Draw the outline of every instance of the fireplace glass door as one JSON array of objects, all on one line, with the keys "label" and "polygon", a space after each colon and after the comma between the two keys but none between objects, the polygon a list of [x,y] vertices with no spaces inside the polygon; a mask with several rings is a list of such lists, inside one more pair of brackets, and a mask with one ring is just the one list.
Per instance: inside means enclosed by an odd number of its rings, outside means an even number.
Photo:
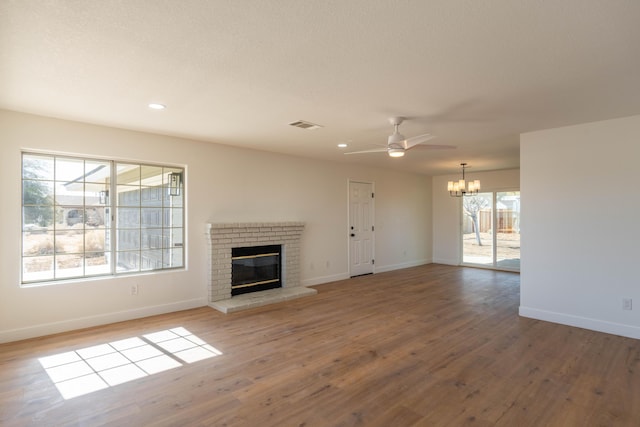
[{"label": "fireplace glass door", "polygon": [[270,245],[263,246],[232,248],[232,280],[231,284],[232,292],[232,296],[246,293],[259,291],[281,287],[281,245]]}]

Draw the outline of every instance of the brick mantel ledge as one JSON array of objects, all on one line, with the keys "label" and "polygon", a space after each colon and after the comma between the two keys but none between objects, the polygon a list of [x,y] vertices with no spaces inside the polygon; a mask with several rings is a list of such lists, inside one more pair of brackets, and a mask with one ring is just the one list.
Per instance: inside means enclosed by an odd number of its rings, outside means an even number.
[{"label": "brick mantel ledge", "polygon": [[274,227],[300,227],[304,228],[305,224],[306,223],[302,222],[288,221],[290,222],[266,222],[244,223],[210,223],[206,224],[207,231],[214,229],[222,229],[245,228],[251,228]]}]

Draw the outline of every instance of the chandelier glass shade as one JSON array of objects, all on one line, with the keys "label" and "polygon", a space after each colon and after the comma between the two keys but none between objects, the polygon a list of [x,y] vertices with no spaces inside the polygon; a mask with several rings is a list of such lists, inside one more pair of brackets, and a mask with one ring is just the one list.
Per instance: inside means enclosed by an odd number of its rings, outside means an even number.
[{"label": "chandelier glass shade", "polygon": [[478,194],[480,187],[480,180],[471,180],[467,182],[465,179],[465,169],[468,165],[465,163],[461,163],[462,169],[462,179],[455,181],[448,181],[448,189],[450,196],[455,197],[469,196]]}]

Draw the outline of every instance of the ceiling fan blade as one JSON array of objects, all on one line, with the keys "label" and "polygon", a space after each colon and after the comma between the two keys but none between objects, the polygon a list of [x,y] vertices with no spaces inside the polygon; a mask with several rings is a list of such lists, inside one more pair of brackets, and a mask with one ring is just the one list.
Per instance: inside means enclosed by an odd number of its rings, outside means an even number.
[{"label": "ceiling fan blade", "polygon": [[414,146],[425,142],[434,138],[435,136],[431,134],[424,134],[422,135],[417,136],[409,138],[408,138],[402,142],[403,147],[406,149],[412,148]]},{"label": "ceiling fan blade", "polygon": [[440,150],[455,149],[458,147],[451,145],[446,145],[426,144],[419,144],[411,148],[413,149],[422,150],[426,149],[435,150]]},{"label": "ceiling fan blade", "polygon": [[382,152],[386,152],[387,150],[387,148],[377,148],[375,149],[365,150],[359,151],[347,152],[343,153],[346,155],[355,154],[369,153]]}]

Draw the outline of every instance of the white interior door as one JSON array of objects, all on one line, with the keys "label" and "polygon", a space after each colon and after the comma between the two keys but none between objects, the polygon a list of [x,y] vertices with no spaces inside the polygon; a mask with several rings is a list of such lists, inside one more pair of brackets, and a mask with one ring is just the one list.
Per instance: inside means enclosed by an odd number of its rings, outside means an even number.
[{"label": "white interior door", "polygon": [[373,273],[374,259],[374,223],[373,225],[374,201],[373,184],[360,182],[351,181],[349,184],[349,209],[350,221],[349,228],[350,250],[350,277]]}]

